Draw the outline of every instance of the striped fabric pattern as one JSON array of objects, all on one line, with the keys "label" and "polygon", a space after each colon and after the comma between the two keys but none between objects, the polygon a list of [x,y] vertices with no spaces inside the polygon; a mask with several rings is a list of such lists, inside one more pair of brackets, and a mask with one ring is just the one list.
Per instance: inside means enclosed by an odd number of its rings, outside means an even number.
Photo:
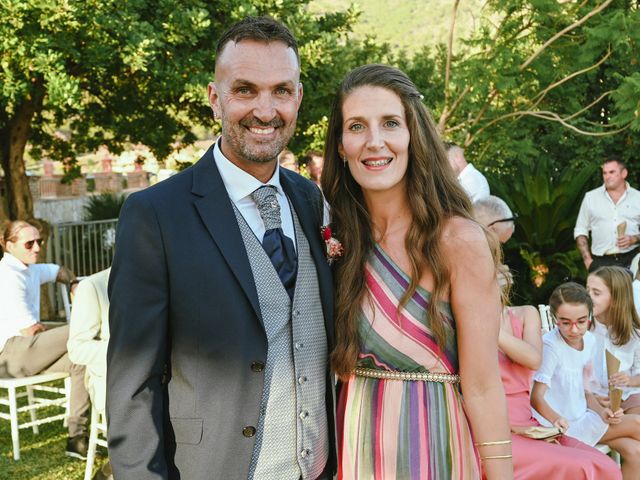
[{"label": "striped fabric pattern", "polygon": [[[447,479],[472,480],[481,478],[478,455],[474,448],[469,426],[462,407],[459,385],[432,382],[387,380],[352,376],[347,383],[342,385],[338,405],[338,431],[340,458],[339,478],[347,480],[384,480],[399,479],[443,480]],[[455,326],[448,304],[441,304],[447,317],[445,351],[440,349],[431,333],[425,313],[429,299],[429,293],[420,287],[399,315],[397,309],[399,301],[409,284],[409,279],[392,261],[377,244],[365,266],[365,271],[368,293],[363,302],[359,328],[361,347],[358,365],[367,368],[413,372],[457,373],[458,368]]]}]

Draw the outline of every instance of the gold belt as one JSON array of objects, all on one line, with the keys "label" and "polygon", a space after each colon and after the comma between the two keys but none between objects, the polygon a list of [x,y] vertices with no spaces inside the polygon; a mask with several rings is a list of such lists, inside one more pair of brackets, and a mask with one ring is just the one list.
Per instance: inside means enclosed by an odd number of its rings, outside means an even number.
[{"label": "gold belt", "polygon": [[359,376],[372,378],[389,380],[416,381],[424,381],[456,384],[460,382],[460,376],[457,374],[423,372],[413,372],[391,371],[357,367],[354,372],[356,376]]}]

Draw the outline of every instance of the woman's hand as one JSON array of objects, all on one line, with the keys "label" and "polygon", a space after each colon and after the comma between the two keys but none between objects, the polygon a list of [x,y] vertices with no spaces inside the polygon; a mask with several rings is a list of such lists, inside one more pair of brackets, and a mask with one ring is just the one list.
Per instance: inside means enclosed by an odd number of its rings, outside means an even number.
[{"label": "woman's hand", "polygon": [[620,372],[614,374],[609,377],[609,385],[617,387],[624,387],[628,386],[630,381],[630,377],[624,373]]},{"label": "woman's hand", "polygon": [[552,425],[560,429],[563,433],[567,430],[569,426],[569,422],[564,418],[562,417],[558,417],[553,423]]},{"label": "woman's hand", "polygon": [[611,407],[610,406],[610,400],[608,396],[602,396],[596,395],[594,394],[595,399],[597,400],[598,404],[605,408]]}]

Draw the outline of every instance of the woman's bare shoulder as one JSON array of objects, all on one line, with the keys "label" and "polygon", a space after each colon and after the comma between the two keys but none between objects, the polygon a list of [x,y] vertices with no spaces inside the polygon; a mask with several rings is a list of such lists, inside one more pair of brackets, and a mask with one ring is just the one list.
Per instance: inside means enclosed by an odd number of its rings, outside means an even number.
[{"label": "woman's bare shoulder", "polygon": [[457,216],[446,219],[441,238],[441,244],[444,251],[466,256],[470,254],[476,254],[480,251],[488,251],[488,244],[485,232],[481,226],[473,220]]}]

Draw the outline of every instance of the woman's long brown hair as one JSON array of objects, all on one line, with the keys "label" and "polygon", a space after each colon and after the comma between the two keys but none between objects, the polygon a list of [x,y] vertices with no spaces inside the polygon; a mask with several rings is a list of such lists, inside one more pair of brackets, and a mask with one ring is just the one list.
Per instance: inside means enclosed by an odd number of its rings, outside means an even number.
[{"label": "woman's long brown hair", "polygon": [[622,267],[610,266],[605,266],[597,269],[589,275],[596,275],[601,279],[608,289],[610,293],[610,303],[607,315],[607,327],[613,343],[621,347],[634,338],[638,340],[640,329],[640,320],[635,307],[633,297],[632,278],[631,274]]},{"label": "woman's long brown hair", "polygon": [[[445,343],[445,324],[439,304],[448,290],[449,271],[440,246],[441,236],[446,220],[455,216],[472,219],[470,200],[459,184],[447,159],[446,152],[430,114],[421,102],[422,96],[412,82],[401,70],[385,65],[373,64],[356,68],[347,75],[336,94],[329,122],[324,154],[325,162],[321,179],[322,189],[331,207],[332,231],[344,246],[344,255],[335,263],[334,274],[336,289],[335,315],[336,329],[336,346],[331,355],[331,365],[336,374],[343,379],[349,376],[355,367],[359,350],[358,318],[366,290],[364,275],[365,262],[374,244],[371,221],[361,189],[340,157],[338,147],[341,141],[343,125],[342,106],[347,96],[357,88],[367,86],[384,88],[396,94],[402,102],[410,135],[408,168],[405,175],[407,192],[412,221],[405,240],[405,246],[411,263],[410,284],[400,300],[401,309],[414,294],[424,270],[428,268],[433,275],[434,286],[426,314],[431,319],[431,329],[440,347]],[[489,239],[497,266],[499,260],[499,248],[494,239]]]}]

